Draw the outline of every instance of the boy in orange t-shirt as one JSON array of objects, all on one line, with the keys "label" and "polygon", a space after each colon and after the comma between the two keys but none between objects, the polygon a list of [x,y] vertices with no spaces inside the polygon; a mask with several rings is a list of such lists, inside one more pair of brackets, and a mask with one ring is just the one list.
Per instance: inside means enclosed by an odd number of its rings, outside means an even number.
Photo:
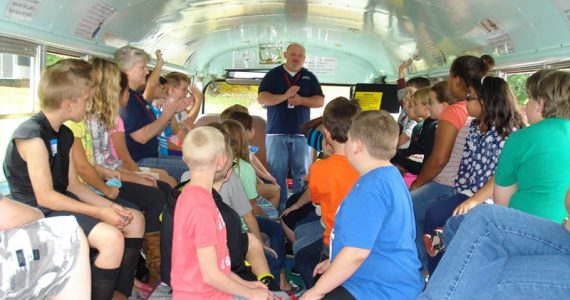
[{"label": "boy in orange t-shirt", "polygon": [[[347,140],[347,135],[352,119],[360,110],[358,104],[343,97],[338,97],[327,104],[323,113],[324,135],[327,142],[332,146],[334,153],[326,159],[317,161],[310,166],[308,178],[308,187],[313,203],[320,205],[322,220],[299,226],[296,234],[303,235],[302,230],[310,233],[298,238],[297,244],[300,240],[305,246],[294,245],[296,265],[307,288],[311,287],[314,283],[313,274],[314,267],[321,261],[328,258],[331,228],[333,228],[335,215],[338,208],[343,200],[360,176],[358,172],[350,164],[345,156],[345,144]],[[324,227],[324,232],[320,238],[322,227]]]}]

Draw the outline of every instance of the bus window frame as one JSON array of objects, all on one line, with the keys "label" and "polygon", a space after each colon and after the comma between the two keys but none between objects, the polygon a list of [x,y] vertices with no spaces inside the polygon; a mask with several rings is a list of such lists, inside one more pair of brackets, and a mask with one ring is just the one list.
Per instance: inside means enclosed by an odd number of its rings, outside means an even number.
[{"label": "bus window frame", "polygon": [[30,104],[29,110],[16,113],[0,113],[0,119],[4,119],[19,118],[33,115],[37,110],[38,99],[37,98],[37,90],[41,73],[45,60],[45,46],[33,43],[11,38],[0,36],[0,53],[22,56],[27,56],[31,58],[30,65],[30,87],[29,85],[30,93],[30,99],[28,99]]}]

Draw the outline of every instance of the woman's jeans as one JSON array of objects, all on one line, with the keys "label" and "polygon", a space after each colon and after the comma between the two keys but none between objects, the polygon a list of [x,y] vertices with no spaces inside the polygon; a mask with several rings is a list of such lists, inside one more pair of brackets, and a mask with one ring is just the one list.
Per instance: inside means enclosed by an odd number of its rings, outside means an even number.
[{"label": "woman's jeans", "polygon": [[164,170],[178,182],[180,182],[182,174],[188,170],[187,165],[182,161],[181,157],[165,156],[160,157],[152,157],[141,159],[137,163],[139,167],[145,167],[156,168]]},{"label": "woman's jeans", "polygon": [[440,264],[429,281],[427,288],[418,299],[568,299],[570,292],[570,233],[560,224],[512,209],[494,205],[479,205],[465,215],[450,218],[444,229],[444,241],[449,244]]}]

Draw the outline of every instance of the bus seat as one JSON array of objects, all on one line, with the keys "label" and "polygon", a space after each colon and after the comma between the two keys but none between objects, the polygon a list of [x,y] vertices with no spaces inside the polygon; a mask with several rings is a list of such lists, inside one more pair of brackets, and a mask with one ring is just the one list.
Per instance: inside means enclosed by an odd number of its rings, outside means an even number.
[{"label": "bus seat", "polygon": [[214,113],[209,113],[202,116],[196,120],[195,125],[196,127],[206,125],[214,122],[219,123],[220,123],[220,114]]},{"label": "bus seat", "polygon": [[[265,136],[267,123],[263,118],[252,114],[253,121],[253,125],[255,132],[252,143],[253,145],[258,146],[259,150],[256,155],[262,164],[269,170],[266,159],[266,149],[265,142],[266,134]],[[196,121],[195,126],[200,126],[208,124],[214,122],[220,122],[220,115],[216,113],[209,113],[202,116]]]}]

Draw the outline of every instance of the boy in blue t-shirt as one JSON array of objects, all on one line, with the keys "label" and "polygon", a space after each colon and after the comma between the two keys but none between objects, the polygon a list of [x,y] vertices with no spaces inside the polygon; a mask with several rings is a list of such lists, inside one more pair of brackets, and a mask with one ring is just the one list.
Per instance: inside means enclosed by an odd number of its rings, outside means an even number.
[{"label": "boy in blue t-shirt", "polygon": [[321,262],[315,269],[314,274],[323,274],[314,287],[306,292],[301,299],[410,299],[416,299],[420,292],[423,284],[415,243],[415,228],[412,204],[408,190],[397,168],[389,163],[396,151],[399,131],[397,122],[386,111],[365,111],[355,117],[350,128],[346,145],[346,156],[353,167],[362,175],[340,206],[335,218],[335,223],[331,236],[331,259]]}]

